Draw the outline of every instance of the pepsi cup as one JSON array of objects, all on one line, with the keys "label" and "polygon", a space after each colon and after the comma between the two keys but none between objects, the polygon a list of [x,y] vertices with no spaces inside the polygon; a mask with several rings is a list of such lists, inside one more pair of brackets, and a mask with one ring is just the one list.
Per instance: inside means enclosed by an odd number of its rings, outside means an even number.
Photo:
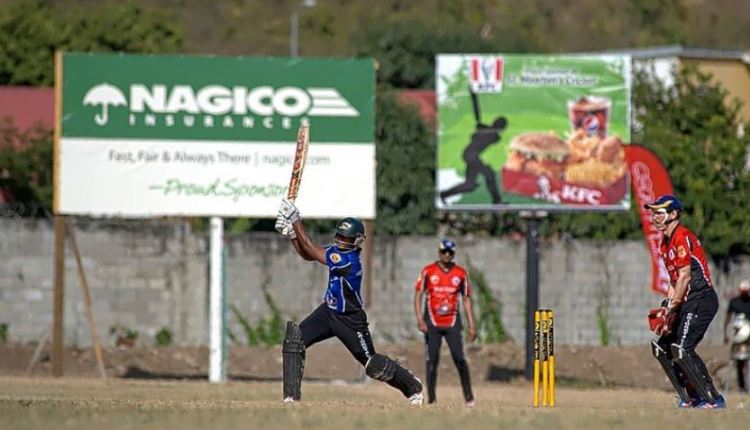
[{"label": "pepsi cup", "polygon": [[607,98],[595,96],[584,96],[574,101],[568,101],[568,112],[571,126],[573,131],[580,129],[584,130],[588,136],[593,136],[597,135],[601,138],[605,138],[608,133],[608,129],[611,106],[611,100]]}]

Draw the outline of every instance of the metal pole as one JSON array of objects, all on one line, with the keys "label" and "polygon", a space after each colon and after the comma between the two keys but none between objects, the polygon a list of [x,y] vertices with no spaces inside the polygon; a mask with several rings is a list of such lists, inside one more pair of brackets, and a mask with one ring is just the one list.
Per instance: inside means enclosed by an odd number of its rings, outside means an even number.
[{"label": "metal pole", "polygon": [[214,383],[225,383],[224,363],[225,359],[223,344],[224,330],[223,272],[222,274],[223,260],[223,219],[219,217],[211,217],[210,226],[210,273],[209,296],[209,329],[210,333],[209,382]]},{"label": "metal pole", "polygon": [[526,243],[527,247],[526,266],[526,349],[525,375],[527,380],[531,380],[533,376],[534,344],[534,313],[538,307],[539,297],[539,272],[538,268],[539,252],[539,243],[538,236],[539,218],[532,214],[527,220]]},{"label": "metal pole", "polygon": [[364,295],[365,307],[370,308],[372,305],[372,288],[373,266],[374,230],[374,224],[373,220],[365,220],[364,222],[366,233],[366,240],[364,244],[364,289],[365,287]]},{"label": "metal pole", "polygon": [[290,22],[290,57],[298,57],[298,31],[299,19],[298,12],[297,8],[294,8],[291,13]]}]

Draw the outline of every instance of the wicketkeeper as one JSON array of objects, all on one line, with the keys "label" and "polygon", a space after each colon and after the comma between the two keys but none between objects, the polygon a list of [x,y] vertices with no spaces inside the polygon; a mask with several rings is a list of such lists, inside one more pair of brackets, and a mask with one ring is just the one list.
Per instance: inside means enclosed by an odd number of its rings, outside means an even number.
[{"label": "wicketkeeper", "polygon": [[650,325],[658,337],[652,341],[652,352],[661,365],[680,398],[678,408],[690,408],[718,409],[726,407],[724,398],[717,390],[703,361],[696,352],[696,347],[703,338],[718,309],[718,298],[713,286],[704,250],[698,238],[679,221],[683,208],[681,203],[675,196],[665,195],[644,207],[651,210],[655,227],[664,234],[660,248],[660,252],[670,277],[668,296],[660,308],[652,309],[649,317]]},{"label": "wicketkeeper", "polygon": [[277,218],[276,229],[283,235],[289,237],[296,251],[304,260],[317,262],[329,268],[329,278],[322,304],[298,325],[291,321],[287,322],[285,337],[283,345],[283,402],[296,402],[301,400],[301,387],[306,349],[316,343],[335,336],[340,340],[358,362],[364,366],[366,375],[371,378],[385,382],[398,390],[414,405],[421,405],[423,401],[422,384],[409,370],[390,358],[375,351],[371,337],[361,295],[362,267],[360,259],[361,247],[365,240],[364,224],[357,218],[344,218],[336,227],[333,245],[322,247],[312,242],[302,225],[299,212],[293,203],[284,198]]}]

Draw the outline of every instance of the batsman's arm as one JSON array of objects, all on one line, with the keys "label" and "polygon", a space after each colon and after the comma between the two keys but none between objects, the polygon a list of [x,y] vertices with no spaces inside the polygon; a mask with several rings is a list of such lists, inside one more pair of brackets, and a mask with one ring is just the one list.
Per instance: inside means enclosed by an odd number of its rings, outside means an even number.
[{"label": "batsman's arm", "polygon": [[293,228],[297,238],[291,240],[294,248],[302,258],[308,261],[316,261],[326,266],[325,250],[321,247],[314,243],[306,232],[300,219],[293,223]]},{"label": "batsman's arm", "polygon": [[678,268],[678,278],[674,285],[674,293],[670,303],[669,310],[673,312],[680,306],[684,300],[691,277],[691,268],[689,264]]}]

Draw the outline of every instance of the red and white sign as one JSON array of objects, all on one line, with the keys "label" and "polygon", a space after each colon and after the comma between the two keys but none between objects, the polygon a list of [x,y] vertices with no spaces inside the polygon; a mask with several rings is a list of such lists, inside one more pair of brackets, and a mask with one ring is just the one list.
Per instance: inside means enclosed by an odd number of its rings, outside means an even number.
[{"label": "red and white sign", "polygon": [[503,68],[504,62],[502,57],[492,56],[478,56],[469,58],[469,79],[472,92],[477,93],[498,93],[502,91],[503,75]]},{"label": "red and white sign", "polygon": [[591,206],[597,206],[616,205],[622,200],[627,191],[627,174],[606,188],[589,187],[563,181],[558,179],[521,172],[506,168],[502,168],[502,182],[504,191],[548,201],[555,204],[573,204]]},{"label": "red and white sign", "polygon": [[673,191],[672,182],[668,172],[662,162],[654,152],[642,146],[630,144],[625,148],[632,184],[643,231],[651,257],[652,267],[652,290],[666,296],[670,285],[668,273],[659,254],[659,249],[663,234],[657,230],[653,224],[650,210],[645,209],[642,205],[653,202],[659,196],[667,194],[672,195]]}]

